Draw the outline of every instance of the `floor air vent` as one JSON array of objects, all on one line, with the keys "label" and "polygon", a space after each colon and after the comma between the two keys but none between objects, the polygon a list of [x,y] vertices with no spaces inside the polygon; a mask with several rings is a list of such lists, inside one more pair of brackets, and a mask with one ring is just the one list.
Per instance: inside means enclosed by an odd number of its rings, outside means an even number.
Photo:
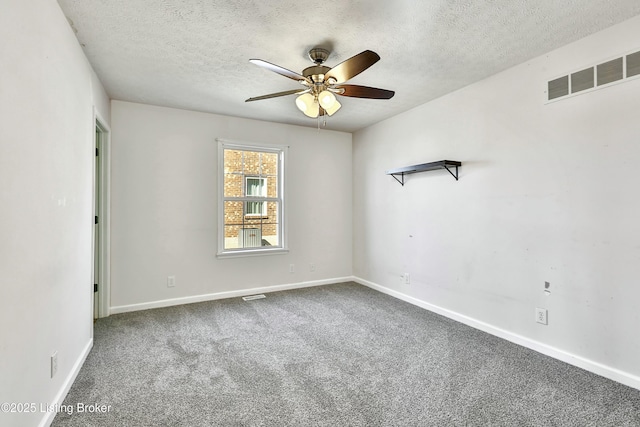
[{"label": "floor air vent", "polygon": [[266,297],[264,294],[257,294],[259,295],[254,295],[242,297],[243,300],[245,301],[249,301],[254,300],[267,298]]},{"label": "floor air vent", "polygon": [[551,80],[547,82],[547,102],[568,96],[572,94],[593,90],[599,87],[628,79],[632,77],[640,75],[640,51],[638,51],[579,71]]}]

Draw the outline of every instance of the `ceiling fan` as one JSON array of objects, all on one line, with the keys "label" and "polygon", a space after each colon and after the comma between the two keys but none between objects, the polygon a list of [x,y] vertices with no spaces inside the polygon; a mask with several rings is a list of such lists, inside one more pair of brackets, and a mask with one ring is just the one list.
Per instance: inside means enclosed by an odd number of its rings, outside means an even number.
[{"label": "ceiling fan", "polygon": [[258,59],[251,59],[250,62],[256,65],[299,82],[303,88],[280,92],[249,98],[245,102],[254,101],[297,94],[296,105],[306,116],[314,118],[326,115],[332,115],[342,107],[335,95],[359,98],[380,99],[391,99],[396,92],[383,89],[343,83],[359,74],[377,62],[381,58],[378,54],[370,50],[366,50],[346,60],[332,68],[323,65],[330,53],[327,49],[317,47],[310,50],[308,55],[315,65],[305,68],[300,74],[271,63]]}]

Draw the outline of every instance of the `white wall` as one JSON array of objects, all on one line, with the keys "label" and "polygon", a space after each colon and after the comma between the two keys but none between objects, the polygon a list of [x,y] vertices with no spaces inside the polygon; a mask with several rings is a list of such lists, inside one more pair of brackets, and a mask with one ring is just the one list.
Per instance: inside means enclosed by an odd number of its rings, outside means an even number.
[{"label": "white wall", "polygon": [[[112,101],[112,234],[111,307],[116,312],[184,302],[180,299],[267,286],[291,284],[350,276],[352,263],[351,198],[351,173],[352,157],[351,134],[279,124],[116,101]],[[290,253],[286,254],[226,259],[217,259],[217,138],[289,146],[286,183],[288,229]],[[176,287],[167,288],[167,278],[176,275]],[[309,263],[316,263],[316,272],[309,272]],[[289,273],[289,264],[296,264],[296,273]]]},{"label": "white wall", "polygon": [[[629,385],[640,387],[640,321],[638,306],[640,299],[640,201],[638,191],[640,156],[640,79],[544,105],[546,81],[640,48],[640,16],[631,20],[516,67],[354,134],[354,274],[370,283],[435,306],[516,337],[592,362],[591,368],[601,363],[612,377],[618,369]],[[410,175],[404,188],[384,172],[388,169],[444,159],[463,161],[458,183],[445,170]],[[534,324],[534,307],[549,309],[549,326]],[[410,272],[411,285],[401,284],[400,273]],[[543,295],[544,281],[551,283],[551,296]]]},{"label": "white wall", "polygon": [[[107,120],[109,116],[108,100],[57,3],[49,0],[28,1],[11,0],[3,2],[0,18],[0,157],[0,270],[3,276],[0,291],[0,402],[49,404],[59,401],[74,372],[74,367],[90,348],[92,333],[92,237],[93,97],[101,115]],[[0,413],[0,426],[32,426],[47,420],[47,413],[18,414]],[[50,379],[50,355],[58,351],[58,373]]]}]

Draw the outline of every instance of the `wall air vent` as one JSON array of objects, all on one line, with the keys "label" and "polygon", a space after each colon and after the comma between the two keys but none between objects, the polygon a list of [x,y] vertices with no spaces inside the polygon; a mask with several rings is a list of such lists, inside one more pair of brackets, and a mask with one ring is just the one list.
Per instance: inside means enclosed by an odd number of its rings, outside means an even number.
[{"label": "wall air vent", "polygon": [[571,74],[571,92],[574,93],[593,88],[594,86],[594,68],[592,67]]},{"label": "wall air vent", "polygon": [[623,79],[623,57],[614,60],[603,63],[597,66],[597,85],[600,86],[617,81]]},{"label": "wall air vent", "polygon": [[627,72],[626,77],[628,78],[633,76],[640,75],[640,50],[639,52],[633,53],[626,56],[627,68]]},{"label": "wall air vent", "polygon": [[568,76],[565,76],[548,82],[548,99],[550,100],[565,96],[569,94],[569,80]]},{"label": "wall air vent", "polygon": [[626,81],[636,76],[640,76],[640,50],[618,58],[606,61],[594,66],[588,67],[548,81],[547,84],[547,101],[552,101],[571,96],[575,94],[590,92],[596,89],[620,82]]}]

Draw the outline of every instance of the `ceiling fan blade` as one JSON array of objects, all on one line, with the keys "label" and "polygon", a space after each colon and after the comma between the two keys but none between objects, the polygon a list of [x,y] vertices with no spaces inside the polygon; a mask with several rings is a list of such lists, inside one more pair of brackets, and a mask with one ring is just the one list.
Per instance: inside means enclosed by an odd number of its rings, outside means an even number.
[{"label": "ceiling fan blade", "polygon": [[300,74],[296,73],[292,71],[271,63],[258,59],[250,59],[249,61],[254,64],[261,67],[294,80],[299,81],[308,81],[305,77]]},{"label": "ceiling fan blade", "polygon": [[[335,89],[341,90],[336,92],[336,94],[349,97],[363,98],[378,99],[389,99],[394,96],[395,92],[389,90],[371,87],[355,85],[340,85],[335,87]],[[342,93],[341,89],[345,90]]]},{"label": "ceiling fan blade", "polygon": [[309,89],[294,89],[296,90],[291,90],[275,93],[264,95],[263,96],[253,97],[245,100],[245,102],[248,102],[260,100],[284,96],[296,94],[301,94],[309,91]]},{"label": "ceiling fan blade", "polygon": [[379,60],[380,56],[376,53],[370,50],[366,50],[344,61],[333,68],[325,74],[325,82],[330,78],[336,79],[336,83],[342,83],[354,77],[371,66]]}]

